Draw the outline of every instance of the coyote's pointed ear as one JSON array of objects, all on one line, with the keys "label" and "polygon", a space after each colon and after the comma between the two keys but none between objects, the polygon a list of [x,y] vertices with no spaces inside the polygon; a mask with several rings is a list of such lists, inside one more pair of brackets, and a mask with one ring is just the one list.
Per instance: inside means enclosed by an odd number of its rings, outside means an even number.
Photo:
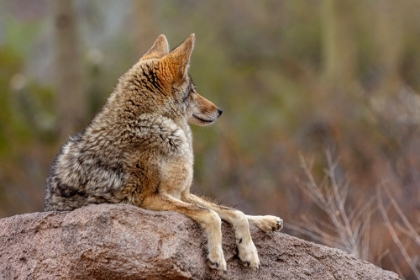
[{"label": "coyote's pointed ear", "polygon": [[165,35],[161,34],[155,41],[151,48],[142,56],[140,60],[144,60],[154,58],[161,58],[169,53],[169,45],[167,39]]},{"label": "coyote's pointed ear", "polygon": [[194,47],[195,38],[195,34],[191,34],[182,44],[172,51],[167,55],[163,57],[161,61],[165,66],[165,71],[169,71],[175,82],[177,80],[185,79],[188,73],[188,69],[191,55]]}]

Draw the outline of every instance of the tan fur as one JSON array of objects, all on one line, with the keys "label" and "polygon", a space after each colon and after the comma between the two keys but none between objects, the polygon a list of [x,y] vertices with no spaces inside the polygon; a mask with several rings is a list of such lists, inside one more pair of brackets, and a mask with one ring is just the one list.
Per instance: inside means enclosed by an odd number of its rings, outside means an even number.
[{"label": "tan fur", "polygon": [[45,200],[45,210],[70,210],[90,204],[101,203],[127,203],[157,211],[170,210],[182,213],[194,220],[204,227],[208,237],[208,256],[210,267],[223,271],[227,269],[222,250],[221,218],[230,223],[234,227],[240,259],[247,265],[253,268],[258,268],[259,262],[257,251],[250,235],[249,222],[253,223],[265,231],[272,231],[282,229],[282,219],[272,216],[247,216],[237,210],[217,205],[189,193],[193,175],[193,154],[191,130],[188,123],[199,125],[209,125],[215,122],[222,112],[218,107],[198,94],[188,74],[189,61],[194,45],[195,37],[193,33],[184,43],[171,52],[165,36],[161,34],[147,53],[126,73],[120,78],[115,90],[108,99],[105,105],[84,131],[68,141],[63,147],[54,162],[48,179]]}]

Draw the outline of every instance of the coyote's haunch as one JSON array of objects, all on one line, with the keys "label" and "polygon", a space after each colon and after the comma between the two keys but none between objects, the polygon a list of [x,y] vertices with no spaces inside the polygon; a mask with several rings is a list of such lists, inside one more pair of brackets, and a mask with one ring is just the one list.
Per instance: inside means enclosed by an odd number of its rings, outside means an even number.
[{"label": "coyote's haunch", "polygon": [[115,89],[100,112],[95,117],[84,131],[69,139],[63,147],[53,163],[47,183],[45,199],[45,211],[56,210],[60,211],[71,210],[90,204],[107,203],[126,203],[157,211],[170,210],[182,213],[202,225],[208,235],[208,257],[210,266],[216,270],[226,271],[226,264],[222,249],[221,218],[233,225],[240,259],[250,268],[258,268],[260,263],[256,248],[251,238],[249,227],[250,221],[266,232],[282,229],[283,222],[280,218],[273,216],[248,216],[237,210],[212,203],[190,193],[190,188],[193,176],[193,154],[191,130],[188,123],[204,126],[214,123],[223,112],[216,105],[198,94],[188,72],[190,58],[194,45],[195,37],[193,33],[178,47],[170,52],[166,36],[160,35],[146,54],[126,73],[120,78]]}]

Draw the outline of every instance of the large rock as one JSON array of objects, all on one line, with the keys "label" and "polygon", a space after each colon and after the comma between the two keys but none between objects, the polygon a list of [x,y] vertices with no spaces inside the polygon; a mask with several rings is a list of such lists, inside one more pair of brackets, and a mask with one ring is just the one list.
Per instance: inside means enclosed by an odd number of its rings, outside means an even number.
[{"label": "large rock", "polygon": [[84,207],[71,212],[49,212],[20,215],[0,220],[0,279],[242,279],[399,279],[395,273],[383,270],[348,253],[308,242],[280,233],[267,234],[252,226],[252,236],[258,250],[262,266],[257,272],[244,267],[236,255],[235,244],[231,226],[223,224],[223,246],[228,267],[227,274],[219,274],[209,269],[206,263],[206,239],[202,229],[193,221],[180,214],[172,212],[152,212],[128,205],[104,205]]}]

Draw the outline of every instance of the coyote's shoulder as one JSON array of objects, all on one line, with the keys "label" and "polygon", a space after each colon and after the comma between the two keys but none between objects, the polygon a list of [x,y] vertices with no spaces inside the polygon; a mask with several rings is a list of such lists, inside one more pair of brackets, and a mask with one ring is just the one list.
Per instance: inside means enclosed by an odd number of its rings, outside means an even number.
[{"label": "coyote's shoulder", "polygon": [[108,203],[126,203],[153,210],[173,210],[184,214],[201,224],[205,229],[209,238],[208,244],[210,265],[218,270],[226,270],[226,265],[221,247],[220,218],[224,219],[234,226],[238,241],[239,257],[251,267],[258,267],[259,261],[257,253],[249,233],[248,220],[267,231],[278,230],[283,222],[275,216],[245,216],[242,212],[213,204],[191,194],[190,189],[193,176],[193,159],[192,138],[189,123],[203,126],[213,124],[223,112],[217,106],[198,94],[188,72],[189,63],[196,36],[192,35],[171,53],[165,36],[161,34],[146,54],[120,78],[115,89],[102,109],[82,132],[73,137],[62,147],[53,164],[47,182],[45,201],[45,210],[72,210],[89,204]]}]

